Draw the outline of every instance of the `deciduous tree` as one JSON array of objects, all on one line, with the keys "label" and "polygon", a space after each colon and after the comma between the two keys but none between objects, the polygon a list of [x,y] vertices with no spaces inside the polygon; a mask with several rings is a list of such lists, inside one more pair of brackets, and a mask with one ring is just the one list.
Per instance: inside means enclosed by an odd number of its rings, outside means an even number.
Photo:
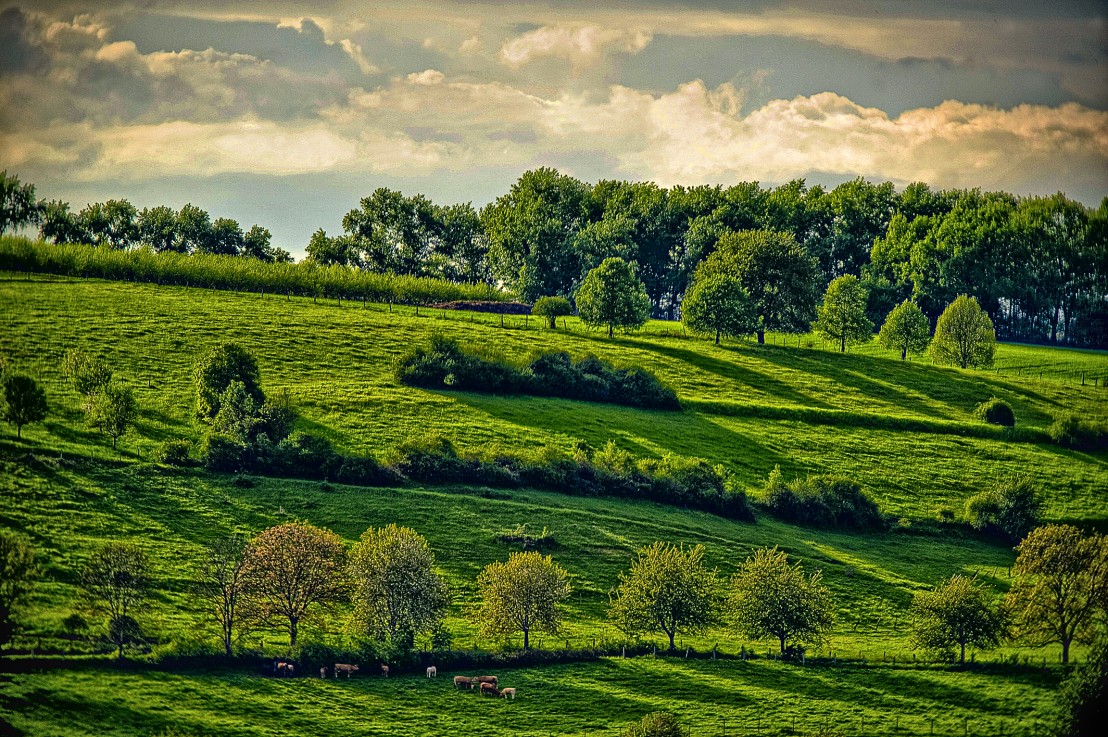
[{"label": "deciduous tree", "polygon": [[481,603],[476,619],[483,633],[490,635],[510,635],[518,631],[524,634],[524,650],[530,649],[529,635],[532,631],[554,633],[559,632],[563,614],[561,604],[571,593],[568,573],[548,556],[543,556],[537,552],[511,553],[507,562],[494,562],[485,567],[479,575],[477,581]]},{"label": "deciduous tree", "polygon": [[985,368],[992,365],[996,342],[995,332],[990,318],[980,307],[975,298],[961,295],[950,304],[938,319],[930,348],[931,355],[938,363],[955,365],[962,368],[975,367]]},{"label": "deciduous tree", "polygon": [[609,618],[623,631],[632,636],[652,632],[662,632],[669,638],[669,651],[674,651],[677,632],[698,633],[717,622],[722,601],[720,582],[715,571],[707,569],[703,561],[704,548],[701,544],[689,549],[657,541],[652,546],[640,549],[628,572],[620,574],[620,582],[608,612]]},{"label": "deciduous tree", "polygon": [[241,636],[242,625],[249,620],[251,613],[246,562],[247,539],[239,535],[231,535],[214,541],[205,548],[198,572],[197,592],[206,602],[208,611],[219,625],[221,638],[227,657],[232,655],[237,630]]},{"label": "deciduous tree", "polygon": [[414,635],[434,632],[439,628],[450,600],[448,588],[444,580],[435,570],[435,558],[426,540],[414,530],[393,524],[383,528],[366,530],[351,552],[349,570],[354,590],[355,609],[352,620],[355,630],[400,646],[410,647]]},{"label": "deciduous tree", "polygon": [[534,303],[531,314],[542,317],[548,321],[548,325],[551,330],[557,329],[557,317],[572,315],[573,311],[571,303],[563,297],[541,297]]},{"label": "deciduous tree", "polygon": [[11,642],[17,629],[19,611],[41,573],[41,567],[37,562],[34,548],[24,536],[5,530],[0,530],[0,650]]},{"label": "deciduous tree", "polygon": [[0,235],[10,229],[15,229],[41,222],[42,207],[35,199],[35,188],[33,184],[22,184],[18,176],[3,170],[0,174]]},{"label": "deciduous tree", "polygon": [[839,343],[841,352],[845,352],[847,345],[868,342],[873,338],[873,324],[866,316],[867,292],[856,276],[848,274],[834,279],[828,286],[822,303],[817,310],[817,318],[812,328],[821,336]]},{"label": "deciduous tree", "polygon": [[911,300],[905,300],[890,312],[880,330],[878,340],[883,347],[900,351],[902,360],[906,360],[908,353],[919,354],[926,350],[931,340],[931,334],[929,321],[917,304]]},{"label": "deciduous tree", "polygon": [[62,367],[63,373],[78,393],[86,397],[95,393],[102,387],[108,384],[112,378],[113,370],[107,363],[95,357],[80,349],[70,349],[64,356]]},{"label": "deciduous tree", "polygon": [[290,648],[296,646],[299,624],[317,607],[334,602],[345,593],[341,575],[345,562],[345,552],[341,539],[331,531],[300,522],[292,522],[269,528],[253,539],[246,554],[247,582],[258,604],[260,617],[267,621],[277,622],[288,631]]},{"label": "deciduous tree", "polygon": [[152,586],[147,559],[144,552],[136,544],[121,542],[111,542],[98,549],[83,568],[81,575],[81,591],[84,602],[93,610],[107,614],[109,638],[118,648],[118,656],[122,657],[124,646],[136,635],[133,616],[148,600]]},{"label": "deciduous tree", "polygon": [[912,639],[916,646],[931,652],[946,654],[956,646],[960,649],[959,662],[964,664],[967,645],[986,650],[998,645],[1005,629],[1005,618],[994,596],[974,579],[961,575],[955,575],[931,591],[916,593],[910,613],[913,624]]},{"label": "deciduous tree", "polygon": [[721,336],[737,337],[753,333],[758,325],[753,303],[737,278],[728,274],[709,273],[700,278],[696,278],[681,303],[681,320],[688,328],[699,333],[714,334],[716,346],[720,343]]},{"label": "deciduous tree", "polygon": [[1078,528],[1068,525],[1051,524],[1034,529],[1016,548],[1017,558],[1014,568],[1016,580],[1008,596],[1008,603],[1016,617],[1017,632],[1025,638],[1040,645],[1055,642],[1062,644],[1062,661],[1068,663],[1070,646],[1074,640],[1089,640],[1095,634],[1097,616],[1103,616],[1108,599],[1108,537],[1098,534],[1084,535]]},{"label": "deciduous tree", "polygon": [[110,383],[101,387],[93,394],[89,396],[85,406],[88,423],[112,438],[113,448],[116,448],[118,439],[125,434],[134,424],[138,416],[138,407],[132,388],[118,383]]},{"label": "deciduous tree", "polygon": [[197,416],[201,421],[210,423],[218,414],[220,407],[220,397],[227,389],[233,381],[239,381],[258,406],[264,402],[265,398],[260,386],[260,372],[255,358],[247,351],[237,344],[228,342],[219,345],[201,358],[194,368],[194,379],[197,401]]},{"label": "deciduous tree", "polygon": [[645,324],[650,315],[650,300],[641,281],[637,277],[631,264],[619,258],[608,258],[587,274],[576,295],[578,312],[582,321],[591,326],[607,326],[609,339],[613,336],[614,328],[638,328]]},{"label": "deciduous tree", "polygon": [[834,619],[830,590],[822,584],[822,577],[819,570],[806,578],[799,563],[794,566],[789,564],[787,554],[775,547],[758,549],[753,556],[747,558],[732,579],[731,594],[731,613],[738,629],[746,636],[756,639],[771,636],[778,640],[783,655],[790,641],[802,644],[818,644],[833,625]]},{"label": "deciduous tree", "polygon": [[4,420],[17,428],[17,437],[21,437],[21,430],[24,425],[42,421],[46,417],[48,410],[46,393],[33,378],[19,373],[5,372],[0,375],[0,411]]}]

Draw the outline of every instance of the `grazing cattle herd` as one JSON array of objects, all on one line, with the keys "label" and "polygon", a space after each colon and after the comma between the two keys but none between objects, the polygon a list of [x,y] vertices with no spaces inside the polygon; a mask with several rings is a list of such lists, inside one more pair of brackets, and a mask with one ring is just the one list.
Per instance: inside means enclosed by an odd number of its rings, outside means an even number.
[{"label": "grazing cattle herd", "polygon": [[[507,699],[515,699],[517,690],[513,687],[499,688],[499,681],[496,675],[482,675],[480,676],[453,676],[453,684],[454,688],[466,688],[479,691],[481,695],[497,696]],[[346,663],[335,663],[331,669],[325,666],[320,668],[319,673],[320,678],[327,678],[329,671],[333,678],[338,678],[340,674],[345,675],[347,679],[360,670],[360,666]],[[294,677],[296,673],[296,664],[286,660],[276,659],[273,663],[273,674],[278,677]],[[438,674],[437,667],[433,665],[426,668],[426,678],[436,678]],[[386,663],[380,663],[380,670],[383,677],[389,677],[390,669]]]}]

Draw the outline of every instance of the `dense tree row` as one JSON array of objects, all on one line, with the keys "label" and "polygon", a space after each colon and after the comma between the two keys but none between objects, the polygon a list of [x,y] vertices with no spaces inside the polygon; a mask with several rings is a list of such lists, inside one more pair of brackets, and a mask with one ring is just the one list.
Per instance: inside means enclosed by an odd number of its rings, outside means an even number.
[{"label": "dense tree row", "polygon": [[[769,271],[754,299],[801,290],[792,313],[776,327],[763,315],[763,330],[806,330],[814,315],[816,296],[838,277],[853,276],[866,291],[867,319],[877,325],[892,307],[911,298],[932,323],[960,293],[975,297],[1003,339],[1108,346],[1108,197],[1094,210],[1061,195],[1021,198],[1002,192],[933,189],[916,182],[898,192],[891,183],[874,184],[858,178],[829,190],[796,180],[771,189],[750,181],[732,186],[671,187],[607,180],[591,185],[546,167],[524,173],[506,193],[479,211],[469,204],[438,206],[423,196],[379,188],[343,217],[343,233],[333,237],[318,229],[305,248],[310,262],[369,271],[505,287],[529,303],[544,297],[577,298],[589,272],[614,257],[630,265],[642,284],[651,315],[676,318],[699,267],[719,251],[734,250],[727,238],[746,230],[785,235],[808,260],[790,267],[812,272],[813,280],[790,271]],[[287,261],[288,254],[269,245],[269,232],[257,225],[244,233],[237,223],[188,205],[177,212],[163,206],[139,210],[123,199],[93,204],[73,214],[64,203],[34,201],[34,187],[0,174],[0,230],[38,223],[43,238],[56,242],[88,242],[118,248],[147,247],[155,251],[246,255],[269,261]],[[716,273],[728,271],[734,255],[717,263]],[[844,329],[863,330],[864,322]]]}]

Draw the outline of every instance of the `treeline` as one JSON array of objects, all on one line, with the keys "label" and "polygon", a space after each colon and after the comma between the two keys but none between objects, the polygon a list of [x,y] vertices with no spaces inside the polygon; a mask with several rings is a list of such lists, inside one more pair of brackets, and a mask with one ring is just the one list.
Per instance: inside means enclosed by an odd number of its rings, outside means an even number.
[{"label": "treeline", "polygon": [[455,300],[502,301],[508,296],[488,284],[462,284],[436,279],[356,270],[341,266],[324,266],[311,261],[267,263],[257,259],[201,253],[191,255],[167,251],[157,253],[147,249],[126,251],[75,244],[52,245],[9,236],[0,238],[0,268],[7,271],[47,273],[75,277],[146,282],[157,284],[355,301],[422,305]]},{"label": "treeline", "polygon": [[[333,236],[317,230],[306,249],[309,261],[367,271],[503,286],[529,303],[547,295],[574,298],[587,273],[613,256],[635,265],[656,317],[676,318],[695,271],[727,234],[750,230],[788,233],[817,265],[820,289],[842,275],[856,275],[867,290],[869,319],[877,325],[892,307],[907,299],[917,302],[931,322],[961,293],[975,297],[992,320],[1000,339],[1108,347],[1108,197],[1094,210],[1064,196],[1026,197],[976,190],[936,190],[917,182],[898,192],[891,183],[874,184],[858,178],[829,190],[796,180],[771,189],[749,181],[732,186],[660,187],[654,184],[606,180],[591,185],[546,167],[524,173],[507,193],[478,211],[469,204],[442,207],[421,196],[381,188],[364,199],[343,218],[343,233]],[[199,208],[154,208],[138,212],[124,200],[92,205],[74,215],[61,203],[35,203],[33,188],[5,175],[1,227],[39,222],[43,238],[56,242],[86,241],[124,248],[249,255],[281,261],[257,227],[237,237],[237,224],[222,218],[211,223]]]}]

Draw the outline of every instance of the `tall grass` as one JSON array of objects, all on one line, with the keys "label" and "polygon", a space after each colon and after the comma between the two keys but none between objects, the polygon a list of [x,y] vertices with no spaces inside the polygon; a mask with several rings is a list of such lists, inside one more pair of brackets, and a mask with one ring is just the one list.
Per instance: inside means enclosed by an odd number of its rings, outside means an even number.
[{"label": "tall grass", "polygon": [[363,301],[367,302],[423,305],[455,300],[506,300],[510,295],[486,284],[462,284],[436,279],[367,272],[338,265],[323,266],[307,261],[296,263],[268,263],[252,258],[206,254],[155,253],[147,249],[124,250],[75,244],[56,245],[14,236],[0,237],[0,270],[42,273],[73,277],[97,278],[202,288]]}]

